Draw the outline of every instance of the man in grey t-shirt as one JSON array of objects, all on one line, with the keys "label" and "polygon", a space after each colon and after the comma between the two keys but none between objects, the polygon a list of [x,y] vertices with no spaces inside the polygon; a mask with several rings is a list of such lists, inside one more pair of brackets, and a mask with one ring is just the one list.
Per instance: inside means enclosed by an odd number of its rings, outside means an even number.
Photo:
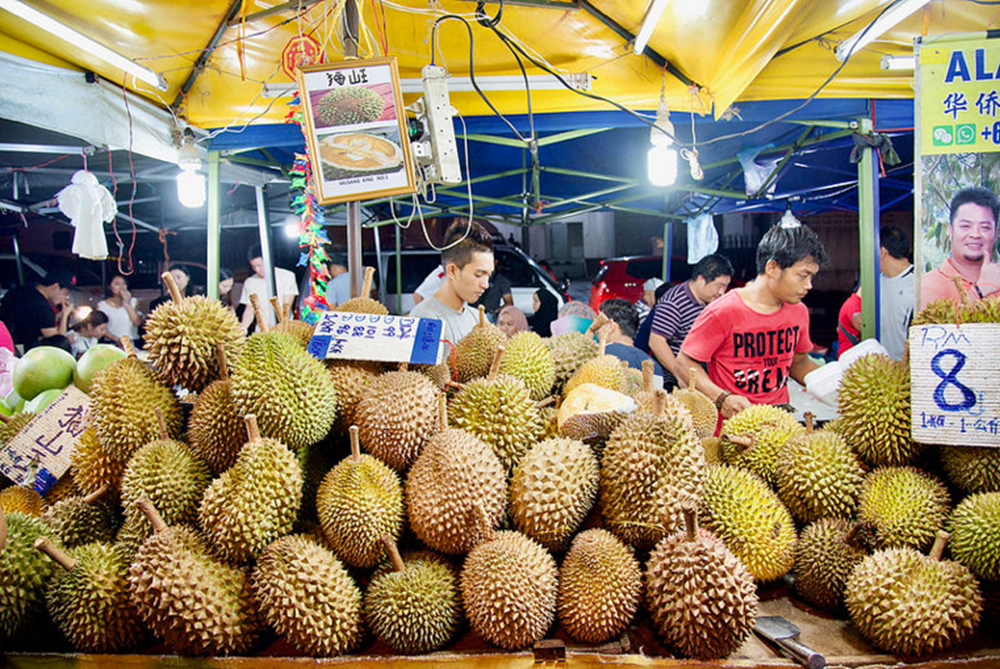
[{"label": "man in grey t-shirt", "polygon": [[489,286],[489,281],[495,265],[491,237],[479,223],[470,219],[460,219],[451,225],[446,233],[441,263],[446,275],[435,295],[423,300],[412,309],[409,316],[440,319],[443,324],[443,339],[455,345],[471,331],[478,321],[478,313],[468,305],[478,300]]}]

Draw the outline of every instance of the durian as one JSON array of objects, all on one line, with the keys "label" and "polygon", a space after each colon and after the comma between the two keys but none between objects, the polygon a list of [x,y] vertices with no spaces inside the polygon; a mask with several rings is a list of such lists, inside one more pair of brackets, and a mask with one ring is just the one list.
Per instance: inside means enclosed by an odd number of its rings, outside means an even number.
[{"label": "durian", "polygon": [[35,548],[44,553],[60,565],[46,589],[47,610],[59,629],[77,650],[87,653],[116,653],[139,645],[145,638],[132,604],[127,580],[129,563],[127,556],[116,544],[96,542],[77,547],[70,555],[60,550],[47,537],[40,537],[34,541]]},{"label": "durian", "polygon": [[804,433],[804,429],[789,412],[771,405],[760,404],[749,406],[733,416],[723,421],[721,429],[721,441],[724,461],[728,464],[746,469],[756,474],[772,487],[775,485],[779,455],[783,446],[794,436]]},{"label": "durian", "polygon": [[381,95],[371,88],[351,85],[332,89],[323,95],[315,104],[314,113],[317,120],[325,126],[341,126],[345,125],[372,122],[378,120],[382,115],[385,104]]},{"label": "durian", "polygon": [[107,489],[102,489],[85,497],[74,497],[60,501],[48,508],[42,516],[42,520],[65,547],[70,548],[93,542],[112,542],[117,529],[113,511],[109,505],[100,499],[105,493]]},{"label": "durian", "polygon": [[355,414],[360,432],[361,443],[364,449],[398,471],[403,472],[411,466],[427,442],[439,430],[438,407],[438,389],[426,376],[417,372],[405,370],[384,373],[369,385],[365,395],[357,405]]},{"label": "durian", "polygon": [[187,438],[192,452],[207,464],[213,475],[221,474],[234,464],[246,439],[245,423],[241,417],[233,396],[232,383],[229,377],[227,361],[223,348],[219,346],[219,378],[211,383],[199,394],[190,414]]},{"label": "durian", "polygon": [[685,499],[697,499],[701,496],[705,465],[703,449],[692,428],[675,415],[663,413],[668,393],[660,389],[656,413],[641,411],[634,412],[612,433],[603,455],[600,479],[600,500],[605,526],[625,542],[640,548],[652,546],[664,536],[674,532],[680,517],[677,505]]},{"label": "durian", "polygon": [[697,390],[699,369],[693,366],[690,371],[688,388],[677,388],[672,392],[672,396],[684,403],[687,407],[691,414],[695,430],[699,438],[703,439],[714,435],[718,422],[719,414],[713,402],[703,393]]},{"label": "durian", "polygon": [[98,440],[95,428],[91,426],[82,433],[75,444],[71,459],[71,473],[78,488],[84,495],[92,494],[102,489],[107,489],[111,498],[118,498],[121,478],[128,463],[111,457],[103,448]]},{"label": "durian", "polygon": [[780,498],[797,520],[806,523],[825,517],[851,518],[856,510],[860,489],[866,472],[857,457],[839,435],[824,431],[812,431],[812,415],[807,415],[807,432],[792,437],[781,450],[776,473],[776,489]]},{"label": "durian", "polygon": [[953,558],[967,567],[978,578],[985,581],[1000,581],[1000,492],[976,494],[966,498],[954,509],[949,522],[949,530],[951,534],[950,552]]},{"label": "durian", "polygon": [[220,371],[216,349],[221,346],[228,356],[234,354],[246,338],[235,313],[216,300],[199,295],[183,297],[171,274],[166,272],[161,275],[173,299],[163,303],[146,318],[144,338],[150,361],[162,381],[169,386],[177,385],[197,393],[219,376]]},{"label": "durian", "polygon": [[66,471],[43,495],[43,501],[47,506],[51,506],[68,499],[81,496],[71,471]]},{"label": "durian", "polygon": [[255,607],[247,574],[240,569],[224,564],[213,557],[203,539],[193,528],[183,525],[167,527],[146,498],[138,503],[155,531],[139,548],[129,568],[129,588],[136,611],[147,627],[166,642],[170,649],[180,654],[203,655],[230,655],[244,653],[254,644],[263,628]]},{"label": "durian", "polygon": [[539,401],[550,394],[554,380],[554,366],[551,353],[539,335],[530,331],[522,331],[504,343],[499,372],[513,376],[523,381],[532,399]]},{"label": "durian", "polygon": [[270,300],[276,316],[277,324],[271,329],[275,332],[288,334],[301,345],[303,349],[307,348],[314,332],[314,326],[303,321],[290,318],[290,313],[292,306],[291,299],[282,306],[276,296],[272,296]]},{"label": "durian", "polygon": [[0,492],[0,513],[20,512],[38,517],[42,515],[45,508],[44,500],[33,488],[20,485],[13,485]]},{"label": "durian", "polygon": [[497,327],[486,320],[484,306],[479,306],[479,323],[455,346],[455,355],[458,382],[466,383],[476,378],[487,376],[498,347],[505,346],[508,339],[507,335]]},{"label": "durian", "polygon": [[697,506],[690,500],[681,505],[685,529],[661,540],[648,558],[646,578],[648,606],[659,634],[670,646],[684,656],[707,660],[727,657],[738,649],[749,635],[757,615],[758,599],[752,575],[726,545],[710,533],[697,528],[696,520]]},{"label": "durian", "polygon": [[487,642],[508,650],[523,649],[542,639],[554,620],[558,593],[558,569],[555,561],[547,551],[533,540],[516,531],[487,532],[485,540],[470,551],[465,560],[460,579],[462,598],[471,627]]},{"label": "durian", "polygon": [[5,446],[7,442],[21,432],[27,425],[37,414],[32,412],[21,412],[9,417],[4,416],[0,421],[0,447]]},{"label": "durian", "polygon": [[598,644],[608,641],[622,634],[635,616],[642,595],[642,574],[640,564],[630,549],[607,530],[597,528],[583,531],[575,537],[559,571],[558,617],[562,626],[572,638],[583,643]]},{"label": "durian", "polygon": [[337,400],[334,386],[322,363],[304,350],[290,335],[270,332],[263,329],[248,338],[232,367],[231,373],[232,395],[241,416],[256,415],[262,436],[275,439],[293,449],[301,448],[324,439],[332,426],[337,412]]},{"label": "durian", "polygon": [[838,428],[845,440],[866,464],[872,467],[905,465],[914,461],[923,448],[911,439],[910,370],[906,363],[895,361],[884,355],[868,355],[854,362],[844,374],[839,390],[838,403],[841,423]]},{"label": "durian", "polygon": [[535,444],[522,459],[514,473],[510,485],[510,511],[515,528],[553,552],[565,550],[567,543],[586,517],[596,498],[600,467],[596,457],[588,446],[577,440],[557,438]]},{"label": "durian", "polygon": [[318,656],[338,655],[354,649],[362,640],[362,593],[343,565],[330,550],[305,535],[290,535],[278,539],[268,546],[260,556],[253,574],[253,592],[261,614],[271,627],[303,653]]},{"label": "durian", "polygon": [[344,312],[365,313],[379,315],[387,315],[388,311],[384,305],[370,298],[371,291],[375,270],[373,267],[365,267],[365,276],[359,296],[354,297],[337,306],[333,311]]},{"label": "durian", "polygon": [[205,492],[199,508],[199,524],[214,552],[222,558],[235,564],[250,562],[274,540],[290,532],[300,507],[303,485],[301,468],[293,453],[282,443],[274,439],[262,438],[252,414],[246,417],[249,441],[243,448],[235,464],[217,479],[211,483]]},{"label": "durian", "polygon": [[491,528],[499,525],[504,516],[508,495],[504,469],[493,451],[475,436],[461,429],[446,428],[447,417],[442,409],[444,428],[432,438],[410,470],[406,482],[406,503],[410,526],[416,536],[428,546],[443,553],[465,554],[484,538],[478,518],[479,513],[485,513],[487,523]]},{"label": "durian", "polygon": [[914,467],[884,467],[869,473],[861,488],[858,512],[858,521],[862,527],[862,537],[874,549],[909,547],[926,551],[933,543],[936,530],[944,525],[950,510],[950,497],[946,488],[938,479]]},{"label": "durian", "polygon": [[941,532],[929,557],[909,548],[898,548],[879,551],[863,560],[853,571],[847,583],[845,598],[851,621],[861,634],[874,645],[889,652],[905,655],[919,655],[948,649],[972,634],[980,618],[982,599],[976,580],[966,567],[956,562],[940,560],[948,534]]},{"label": "durian", "polygon": [[992,447],[952,447],[940,448],[941,463],[948,480],[961,490],[967,493],[1000,492],[1000,448]]},{"label": "durian", "polygon": [[565,384],[584,363],[598,355],[599,345],[595,339],[592,332],[582,333],[574,331],[554,336],[545,341],[552,355],[554,366],[554,383],[553,392],[561,393]]},{"label": "durian", "polygon": [[616,357],[605,353],[606,342],[606,330],[602,329],[599,333],[600,340],[598,354],[583,364],[566,383],[563,389],[564,396],[568,395],[576,387],[585,383],[591,383],[615,391],[625,393],[627,389],[625,383],[625,372],[620,359]]},{"label": "durian", "polygon": [[430,652],[446,645],[456,633],[463,617],[458,578],[452,567],[441,557],[426,551],[400,556],[394,542],[387,535],[384,539],[390,560],[375,572],[365,594],[365,617],[374,634],[398,652],[409,654]]},{"label": "durian", "polygon": [[762,479],[748,470],[728,465],[717,465],[708,468],[704,482],[704,490],[699,507],[699,519],[705,528],[725,543],[744,564],[758,582],[768,582],[779,578],[792,569],[796,539],[795,528],[790,514],[777,496]]},{"label": "durian", "polygon": [[366,364],[360,361],[346,360],[326,360],[325,364],[334,384],[338,400],[338,411],[334,429],[339,432],[346,432],[350,426],[357,423],[357,406],[367,392],[370,385],[382,371],[376,371],[376,365]]},{"label": "durian", "polygon": [[453,424],[475,436],[490,446],[502,464],[509,477],[530,446],[538,440],[542,430],[540,416],[527,388],[521,380],[511,375],[499,373],[499,360],[504,354],[504,348],[500,346],[488,377],[475,380],[464,386],[453,399],[450,408],[450,414]]},{"label": "durian", "polygon": [[325,540],[338,557],[349,565],[368,569],[375,566],[386,556],[381,538],[385,533],[397,541],[404,526],[404,504],[403,489],[396,472],[374,456],[360,453],[357,426],[351,426],[350,431],[352,454],[337,465],[326,475],[319,487],[316,499],[317,513]]},{"label": "durian", "polygon": [[125,337],[122,341],[129,355],[108,365],[95,377],[91,391],[91,411],[97,438],[102,448],[114,459],[124,463],[142,446],[158,437],[160,432],[154,409],[158,408],[162,411],[170,439],[180,435],[182,420],[179,403],[170,389],[162,385],[148,368],[136,358],[129,339]]},{"label": "durian", "polygon": [[846,583],[855,566],[868,555],[857,539],[857,524],[841,518],[821,518],[808,526],[803,530],[795,546],[794,560],[795,588],[797,594],[808,603],[826,611],[835,611],[843,606]]},{"label": "durian", "polygon": [[49,531],[42,521],[35,516],[16,511],[8,513],[0,512],[0,641],[9,642],[17,638],[24,632],[25,628],[44,607],[44,589],[56,567],[55,563],[46,555],[34,549],[34,541]]},{"label": "durian", "polygon": [[589,383],[576,385],[563,399],[558,413],[558,427],[560,435],[568,438],[581,440],[588,444],[601,443],[602,447],[611,434],[636,408],[636,401],[623,393]]}]

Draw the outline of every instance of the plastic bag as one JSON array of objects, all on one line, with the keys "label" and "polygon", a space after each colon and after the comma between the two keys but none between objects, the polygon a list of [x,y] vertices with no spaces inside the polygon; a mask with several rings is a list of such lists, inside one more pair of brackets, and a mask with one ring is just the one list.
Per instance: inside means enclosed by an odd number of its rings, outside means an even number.
[{"label": "plastic bag", "polygon": [[686,221],[688,237],[688,264],[693,265],[706,256],[716,252],[719,245],[718,234],[711,214],[704,214]]}]

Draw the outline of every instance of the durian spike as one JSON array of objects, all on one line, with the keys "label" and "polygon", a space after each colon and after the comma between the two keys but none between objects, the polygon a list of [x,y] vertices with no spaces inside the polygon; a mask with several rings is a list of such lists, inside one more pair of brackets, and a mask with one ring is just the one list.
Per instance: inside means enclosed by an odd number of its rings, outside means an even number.
[{"label": "durian spike", "polygon": [[245,422],[249,441],[254,442],[261,439],[258,423],[255,414],[247,414],[245,417]]},{"label": "durian spike", "polygon": [[351,457],[353,462],[358,462],[361,458],[359,432],[359,428],[356,424],[349,427],[349,434],[351,449]]},{"label": "durian spike", "polygon": [[359,297],[369,298],[375,272],[375,268],[370,266],[365,268],[365,276]]},{"label": "durian spike", "polygon": [[929,554],[930,558],[936,561],[940,561],[944,551],[945,547],[951,536],[947,531],[939,530],[936,534],[935,542],[934,543]]},{"label": "durian spike", "polygon": [[682,512],[687,541],[691,542],[695,540],[697,536],[697,506],[693,501],[688,499],[681,502],[680,507],[681,512]]},{"label": "durian spike", "polygon": [[698,367],[691,367],[689,371],[688,388],[692,391],[697,391],[698,371]]},{"label": "durian spike", "polygon": [[494,356],[494,358],[487,376],[490,381],[494,380],[499,369],[502,357],[505,351],[505,347],[501,346],[498,346]]},{"label": "durian spike", "polygon": [[559,396],[551,395],[537,402],[533,405],[536,409],[540,409],[545,407],[557,401],[558,397]]},{"label": "durian spike", "polygon": [[653,360],[647,359],[642,361],[643,391],[651,393],[654,389],[654,375],[655,373]]},{"label": "durian spike", "polygon": [[752,448],[754,443],[753,435],[744,436],[723,434],[721,435],[721,439],[735,445],[745,449]]},{"label": "durian spike", "polygon": [[255,314],[256,321],[258,329],[263,333],[267,332],[269,328],[263,316],[260,303],[259,298],[255,293],[250,293],[250,301]]},{"label": "durian spike", "polygon": [[163,413],[160,407],[155,407],[154,410],[155,415],[156,415],[159,433],[159,439],[164,440],[169,439],[169,435],[164,418]]},{"label": "durian spike", "polygon": [[607,315],[603,313],[599,313],[596,319],[592,322],[587,331],[586,334],[592,336],[597,332],[609,322]]},{"label": "durian spike", "polygon": [[145,494],[137,500],[135,505],[139,510],[145,516],[152,526],[155,533],[159,533],[167,529],[167,526],[147,496]]},{"label": "durian spike", "polygon": [[0,511],[0,552],[1,554],[7,542],[8,529],[5,514],[1,508]]},{"label": "durian spike", "polygon": [[663,416],[665,411],[667,394],[665,390],[661,389],[654,390],[653,407],[653,414],[658,417]]},{"label": "durian spike", "polygon": [[179,304],[184,299],[176,282],[173,276],[170,272],[165,272],[161,274],[161,278],[167,287],[171,297],[172,301]]},{"label": "durian spike", "polygon": [[54,545],[48,537],[40,536],[34,540],[34,548],[39,551],[48,555],[54,561],[67,571],[71,571],[76,565],[78,561]]},{"label": "durian spike", "polygon": [[441,430],[443,431],[448,429],[448,416],[447,397],[446,393],[441,393],[439,396],[439,417]]},{"label": "durian spike", "polygon": [[814,431],[814,421],[815,415],[811,412],[808,411],[803,414],[806,423],[806,427],[807,433],[812,434]]},{"label": "durian spike", "polygon": [[395,571],[397,572],[401,572],[405,571],[405,564],[399,552],[395,542],[388,533],[384,533],[380,538],[386,550]]},{"label": "durian spike", "polygon": [[281,304],[276,296],[272,296],[269,300],[276,315],[276,319],[278,323],[284,322],[284,312]]},{"label": "durian spike", "polygon": [[222,380],[228,380],[228,364],[223,344],[217,344],[217,359],[219,367],[219,375]]},{"label": "durian spike", "polygon": [[479,317],[479,327],[485,328],[487,323],[485,315],[485,308],[482,304],[478,307]]},{"label": "durian spike", "polygon": [[598,331],[598,337],[599,345],[598,356],[604,356],[606,353],[607,340],[608,336],[608,332],[607,328],[603,327]]},{"label": "durian spike", "polygon": [[131,340],[128,336],[123,336],[120,341],[121,341],[122,347],[125,352],[127,357],[137,357]]},{"label": "durian spike", "polygon": [[92,493],[82,498],[83,503],[91,504],[97,501],[109,490],[109,486],[105,484],[96,490]]}]

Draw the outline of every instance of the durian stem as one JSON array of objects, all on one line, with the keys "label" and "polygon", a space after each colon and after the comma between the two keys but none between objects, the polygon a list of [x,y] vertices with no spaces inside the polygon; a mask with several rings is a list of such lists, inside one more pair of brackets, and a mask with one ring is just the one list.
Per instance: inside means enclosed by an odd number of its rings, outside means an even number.
[{"label": "durian stem", "polygon": [[7,542],[8,529],[6,520],[5,513],[1,508],[0,510],[0,552],[1,554]]},{"label": "durian stem", "polygon": [[860,523],[854,522],[843,538],[843,541],[846,545],[858,548],[862,547],[858,535],[861,527]]},{"label": "durian stem", "polygon": [[48,555],[54,561],[67,571],[71,571],[76,565],[78,561],[54,545],[48,537],[41,536],[36,538],[33,545],[35,549]]},{"label": "durian stem", "polygon": [[4,414],[0,413],[0,422],[7,423],[11,422],[14,418],[12,416],[8,416]]},{"label": "durian stem", "polygon": [[593,334],[597,332],[605,325],[609,322],[607,315],[603,313],[599,313],[595,320],[591,324],[588,329],[586,333],[588,335],[593,336]]},{"label": "durian stem", "polygon": [[685,500],[679,505],[682,512],[687,541],[691,542],[695,540],[697,536],[697,506],[692,500]]},{"label": "durian stem", "polygon": [[283,308],[279,300],[276,296],[272,296],[269,300],[276,315],[276,319],[278,323],[284,322],[284,315]]},{"label": "durian stem", "polygon": [[217,344],[217,359],[219,367],[219,375],[222,380],[228,380],[228,364],[225,352],[225,347],[221,344]]},{"label": "durian stem", "polygon": [[653,406],[653,414],[656,416],[662,416],[665,411],[667,392],[661,388],[654,391]]},{"label": "durian stem", "polygon": [[606,329],[602,327],[598,332],[598,337],[599,345],[598,356],[603,356],[606,354],[606,350],[608,333]]},{"label": "durian stem", "polygon": [[164,440],[169,439],[169,435],[162,410],[160,407],[154,407],[154,413],[156,415],[159,433],[159,439]]},{"label": "durian stem", "polygon": [[136,354],[130,338],[127,336],[122,336],[121,341],[122,347],[128,357],[136,357]]},{"label": "durian stem", "polygon": [[283,306],[282,310],[282,314],[283,320],[291,320],[291,314],[293,306],[293,300],[288,300]]},{"label": "durian stem", "polygon": [[945,547],[950,538],[950,534],[940,529],[936,534],[935,542],[934,543],[929,554],[930,558],[936,561],[940,561],[942,557]]},{"label": "durian stem", "polygon": [[365,267],[365,276],[360,295],[358,297],[368,298],[371,293],[371,289],[375,272],[375,267]]},{"label": "durian stem", "polygon": [[536,402],[534,406],[536,409],[540,409],[550,405],[557,400],[557,396],[551,395],[537,402]]},{"label": "durian stem", "polygon": [[439,409],[440,429],[443,431],[448,429],[448,416],[447,397],[446,393],[441,393],[439,396]]},{"label": "durian stem", "polygon": [[654,391],[654,362],[650,359],[642,361],[643,391],[650,393]]},{"label": "durian stem", "polygon": [[143,495],[136,503],[136,507],[146,516],[153,528],[155,533],[159,533],[167,529],[167,526],[147,496]]},{"label": "durian stem", "polygon": [[691,367],[689,371],[688,388],[692,391],[697,391],[698,373],[698,367]]},{"label": "durian stem", "polygon": [[259,297],[254,293],[250,293],[250,299],[251,305],[254,311],[257,325],[260,332],[265,333],[270,329],[263,317]]},{"label": "durian stem", "polygon": [[82,498],[82,501],[87,504],[92,504],[98,500],[108,491],[109,487],[106,483],[98,489],[92,493]]},{"label": "durian stem", "polygon": [[909,362],[910,352],[909,343],[908,339],[904,344],[904,350],[901,359],[901,363],[905,368],[909,368]]},{"label": "durian stem", "polygon": [[164,272],[161,277],[167,287],[173,302],[179,303],[183,300],[183,296],[180,291],[173,276],[170,272]]},{"label": "durian stem", "polygon": [[814,421],[815,415],[811,412],[808,411],[803,414],[806,423],[806,427],[807,433],[812,434],[814,431]]},{"label": "durian stem", "polygon": [[465,388],[465,384],[460,383],[456,381],[450,381],[444,385],[445,389],[454,389],[460,391]]},{"label": "durian stem", "polygon": [[474,543],[478,544],[492,541],[495,537],[495,532],[485,510],[482,505],[477,503],[470,510],[473,531],[480,539]]},{"label": "durian stem", "polygon": [[479,317],[479,326],[484,329],[487,324],[485,314],[485,308],[482,304],[478,307]]},{"label": "durian stem", "polygon": [[361,456],[360,448],[359,429],[357,425],[352,425],[349,429],[349,436],[350,440],[352,461],[356,462],[360,460]]},{"label": "durian stem", "polygon": [[505,351],[505,347],[501,346],[498,346],[494,356],[494,358],[487,376],[488,380],[492,381],[494,380],[499,369],[502,357]]},{"label": "durian stem", "polygon": [[748,436],[734,435],[722,434],[721,439],[730,443],[741,447],[745,449],[753,447],[753,436]]},{"label": "durian stem", "polygon": [[261,439],[258,423],[255,414],[247,414],[245,417],[245,422],[249,441],[254,442]]},{"label": "durian stem", "polygon": [[399,371],[408,371],[408,362],[400,362],[399,365]]},{"label": "durian stem", "polygon": [[395,571],[397,572],[401,572],[405,571],[405,564],[397,548],[396,544],[388,533],[384,533],[381,537],[381,540],[386,550]]},{"label": "durian stem", "polygon": [[961,302],[962,306],[967,306],[971,305],[971,299],[965,285],[965,279],[960,275],[955,275],[952,279],[961,298]]}]

